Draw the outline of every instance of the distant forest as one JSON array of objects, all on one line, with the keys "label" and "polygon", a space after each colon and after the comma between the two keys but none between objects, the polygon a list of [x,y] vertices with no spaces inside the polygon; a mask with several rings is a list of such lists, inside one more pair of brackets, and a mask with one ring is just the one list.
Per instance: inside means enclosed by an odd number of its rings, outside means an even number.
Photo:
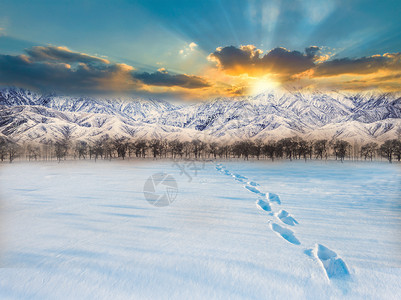
[{"label": "distant forest", "polygon": [[184,159],[227,159],[236,158],[246,160],[250,159],[265,160],[320,160],[335,159],[340,161],[347,160],[375,160],[382,157],[390,162],[394,160],[401,161],[401,139],[388,140],[381,144],[372,142],[361,145],[355,144],[339,139],[328,140],[324,139],[314,140],[306,140],[299,137],[294,137],[268,141],[256,140],[249,140],[237,141],[229,144],[212,141],[204,141],[197,139],[190,141],[159,139],[153,139],[149,140],[129,138],[113,138],[105,135],[91,142],[72,139],[70,130],[66,126],[61,138],[56,141],[49,140],[39,143],[18,143],[7,137],[0,137],[0,160],[11,162],[17,158],[24,160],[63,160],[70,159],[87,160],[110,159],[148,158],[159,159],[163,158]]}]

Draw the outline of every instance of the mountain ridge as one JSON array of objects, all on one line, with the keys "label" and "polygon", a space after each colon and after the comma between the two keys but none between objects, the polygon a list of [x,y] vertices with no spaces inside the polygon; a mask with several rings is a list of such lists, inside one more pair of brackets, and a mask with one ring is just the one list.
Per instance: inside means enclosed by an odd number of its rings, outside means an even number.
[{"label": "mountain ridge", "polygon": [[177,105],[163,100],[126,97],[111,97],[63,96],[52,94],[44,95],[24,89],[12,88],[0,89],[0,133],[19,141],[33,141],[40,142],[59,139],[63,127],[70,127],[74,139],[94,140],[104,134],[117,137],[152,138],[160,138],[190,140],[196,138],[230,141],[245,139],[278,139],[295,135],[308,138],[324,138],[328,139],[339,138],[357,142],[376,141],[380,142],[398,135],[401,131],[401,98],[398,94],[380,93],[364,93],[348,94],[337,92],[324,93],[319,91],[312,93],[281,91],[269,91],[253,96],[244,96],[236,98],[220,98],[203,102]]}]

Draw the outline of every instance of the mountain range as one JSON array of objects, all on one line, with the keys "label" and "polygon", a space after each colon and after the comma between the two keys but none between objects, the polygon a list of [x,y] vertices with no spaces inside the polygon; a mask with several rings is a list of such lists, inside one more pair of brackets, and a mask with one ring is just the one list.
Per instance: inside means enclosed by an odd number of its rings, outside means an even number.
[{"label": "mountain range", "polygon": [[0,90],[0,134],[21,142],[28,141],[40,142],[59,139],[67,127],[74,139],[92,141],[105,134],[112,137],[159,138],[190,140],[195,138],[229,142],[244,139],[277,139],[294,136],[306,138],[324,138],[328,139],[339,138],[352,142],[363,143],[371,141],[381,142],[401,135],[401,98],[399,94],[367,92],[362,93],[324,92],[317,91],[309,92],[274,90],[252,96],[233,98],[219,98],[209,101],[190,103],[181,102],[176,104],[161,100],[130,97],[88,97],[66,96],[54,94],[42,94],[19,88],[5,88]]}]

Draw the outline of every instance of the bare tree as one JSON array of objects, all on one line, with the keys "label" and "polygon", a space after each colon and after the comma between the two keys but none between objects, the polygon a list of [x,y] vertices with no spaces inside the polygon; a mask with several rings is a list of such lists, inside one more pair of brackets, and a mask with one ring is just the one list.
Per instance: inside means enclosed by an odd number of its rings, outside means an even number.
[{"label": "bare tree", "polygon": [[217,142],[211,142],[209,145],[208,150],[209,148],[209,155],[211,154],[215,160],[219,149],[219,146]]},{"label": "bare tree", "polygon": [[56,141],[54,145],[55,147],[55,152],[57,160],[60,162],[62,158],[66,159],[70,146],[72,133],[72,129],[68,126],[63,126],[61,129],[61,137]]},{"label": "bare tree", "polygon": [[340,158],[340,159],[342,163],[347,154],[348,153],[350,152],[350,148],[351,146],[349,142],[342,140],[336,140],[334,144],[333,143],[333,148],[336,158]]},{"label": "bare tree", "polygon": [[128,142],[126,138],[124,137],[120,137],[122,138],[118,138],[114,139],[113,143],[114,147],[117,152],[117,156],[122,158],[124,160],[126,156],[126,153],[128,149]]},{"label": "bare tree", "polygon": [[300,160],[302,156],[306,162],[308,156],[310,156],[310,154],[312,151],[309,142],[302,139],[300,137],[297,143],[298,157]]},{"label": "bare tree", "polygon": [[271,141],[264,145],[263,144],[262,150],[263,154],[270,158],[273,162],[276,154],[276,143],[273,141]]},{"label": "bare tree", "polygon": [[200,157],[200,153],[202,150],[202,146],[203,148],[202,142],[198,139],[194,139],[193,141],[192,139],[192,144],[193,150],[195,157],[195,159],[197,159],[199,155]]},{"label": "bare tree", "polygon": [[28,144],[26,147],[26,156],[30,162],[31,159],[37,160],[38,156],[39,158],[40,156],[41,151],[39,145],[32,144]]},{"label": "bare tree", "polygon": [[103,139],[99,139],[95,141],[91,147],[90,151],[91,155],[90,153],[91,157],[93,155],[95,159],[95,162],[99,157],[102,158],[103,158],[104,154],[104,150]]},{"label": "bare tree", "polygon": [[9,159],[10,164],[15,158],[19,156],[21,149],[21,147],[14,141],[10,139],[8,141],[7,139],[6,149]]},{"label": "bare tree", "polygon": [[88,152],[88,143],[84,141],[77,141],[76,145],[75,146],[75,153],[78,157],[78,159],[82,159],[80,158],[86,159],[86,156]]},{"label": "bare tree", "polygon": [[183,151],[186,158],[192,157],[191,156],[192,151],[193,153],[192,148],[193,150],[192,143],[188,141],[187,141],[186,140],[183,144]]},{"label": "bare tree", "polygon": [[7,152],[7,139],[3,137],[0,137],[0,160],[3,161],[4,161],[5,158],[6,160]]},{"label": "bare tree", "polygon": [[148,147],[147,142],[147,141],[143,139],[139,139],[134,143],[135,149],[136,158],[137,157],[146,157],[146,152]]},{"label": "bare tree", "polygon": [[227,159],[229,156],[230,146],[228,145],[223,145],[219,147],[218,154],[220,158],[224,158],[223,157]]},{"label": "bare tree", "polygon": [[295,156],[296,158],[297,147],[298,149],[298,143],[295,139],[291,138],[286,138],[279,140],[277,144],[277,148],[281,148],[282,153],[285,155],[287,159],[290,159],[290,162],[294,157]]},{"label": "bare tree", "polygon": [[397,161],[400,161],[401,159],[401,141],[399,140],[393,140],[393,145],[394,149],[393,151],[394,155],[397,159]]},{"label": "bare tree", "polygon": [[115,149],[114,146],[113,141],[108,134],[102,135],[100,139],[96,141],[96,146],[98,154],[97,157],[95,154],[95,161],[98,157],[99,154],[103,159],[107,159],[111,160],[113,158],[113,154]]},{"label": "bare tree", "polygon": [[160,143],[160,157],[163,157],[163,154],[166,159],[167,156],[167,151],[168,145],[168,141],[164,139],[162,139]]},{"label": "bare tree", "polygon": [[127,145],[128,157],[131,158],[133,153],[135,153],[135,141],[131,140],[127,142]]},{"label": "bare tree", "polygon": [[390,163],[391,163],[393,159],[393,155],[396,156],[397,160],[400,161],[401,157],[401,143],[400,141],[396,139],[391,139],[393,140],[388,140],[383,143],[380,148],[380,152],[382,156],[387,158]]},{"label": "bare tree", "polygon": [[177,158],[175,157],[180,156],[182,159],[183,153],[183,143],[180,141],[176,139],[170,142],[170,149],[172,157],[173,158]]},{"label": "bare tree", "polygon": [[378,144],[373,142],[367,144],[362,146],[360,152],[362,158],[363,156],[365,160],[369,159],[372,161],[375,154],[377,150],[378,146]]},{"label": "bare tree", "polygon": [[259,160],[262,153],[263,141],[261,139],[257,139],[252,143],[251,147],[252,153],[253,154],[256,156],[257,160]]},{"label": "bare tree", "polygon": [[319,156],[322,161],[324,155],[327,160],[327,147],[328,141],[324,139],[320,140],[317,140],[314,144],[314,153],[317,159]]},{"label": "bare tree", "polygon": [[154,159],[156,159],[159,154],[160,156],[160,149],[161,141],[158,139],[153,139],[149,142],[149,146],[150,148]]},{"label": "bare tree", "polygon": [[64,158],[65,159],[67,155],[68,151],[68,144],[64,142],[66,141],[61,140],[60,141],[56,141],[55,146],[55,151],[56,157],[59,162]]},{"label": "bare tree", "polygon": [[382,156],[388,159],[389,163],[393,162],[392,161],[392,159],[394,148],[394,141],[396,140],[386,140],[380,147],[380,152]]},{"label": "bare tree", "polygon": [[42,157],[46,160],[50,159],[50,161],[53,157],[53,150],[54,144],[53,140],[49,139],[44,139],[46,140],[42,141],[42,148],[41,153],[42,151]]}]

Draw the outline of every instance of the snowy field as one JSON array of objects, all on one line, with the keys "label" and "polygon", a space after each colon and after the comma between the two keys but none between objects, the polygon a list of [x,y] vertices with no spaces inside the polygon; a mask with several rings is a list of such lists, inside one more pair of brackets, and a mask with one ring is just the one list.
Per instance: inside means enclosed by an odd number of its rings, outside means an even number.
[{"label": "snowy field", "polygon": [[[323,299],[397,299],[401,293],[401,178],[400,165],[384,163],[294,162],[286,163],[245,162],[197,163],[197,173],[184,163],[174,164],[170,161],[99,162],[41,162],[0,164],[0,299]],[[169,206],[157,207],[145,200],[143,189],[150,175],[162,172],[171,174],[179,186],[176,198],[174,189],[169,189],[169,199],[174,200]],[[155,192],[164,192],[163,185],[159,184]]]}]

